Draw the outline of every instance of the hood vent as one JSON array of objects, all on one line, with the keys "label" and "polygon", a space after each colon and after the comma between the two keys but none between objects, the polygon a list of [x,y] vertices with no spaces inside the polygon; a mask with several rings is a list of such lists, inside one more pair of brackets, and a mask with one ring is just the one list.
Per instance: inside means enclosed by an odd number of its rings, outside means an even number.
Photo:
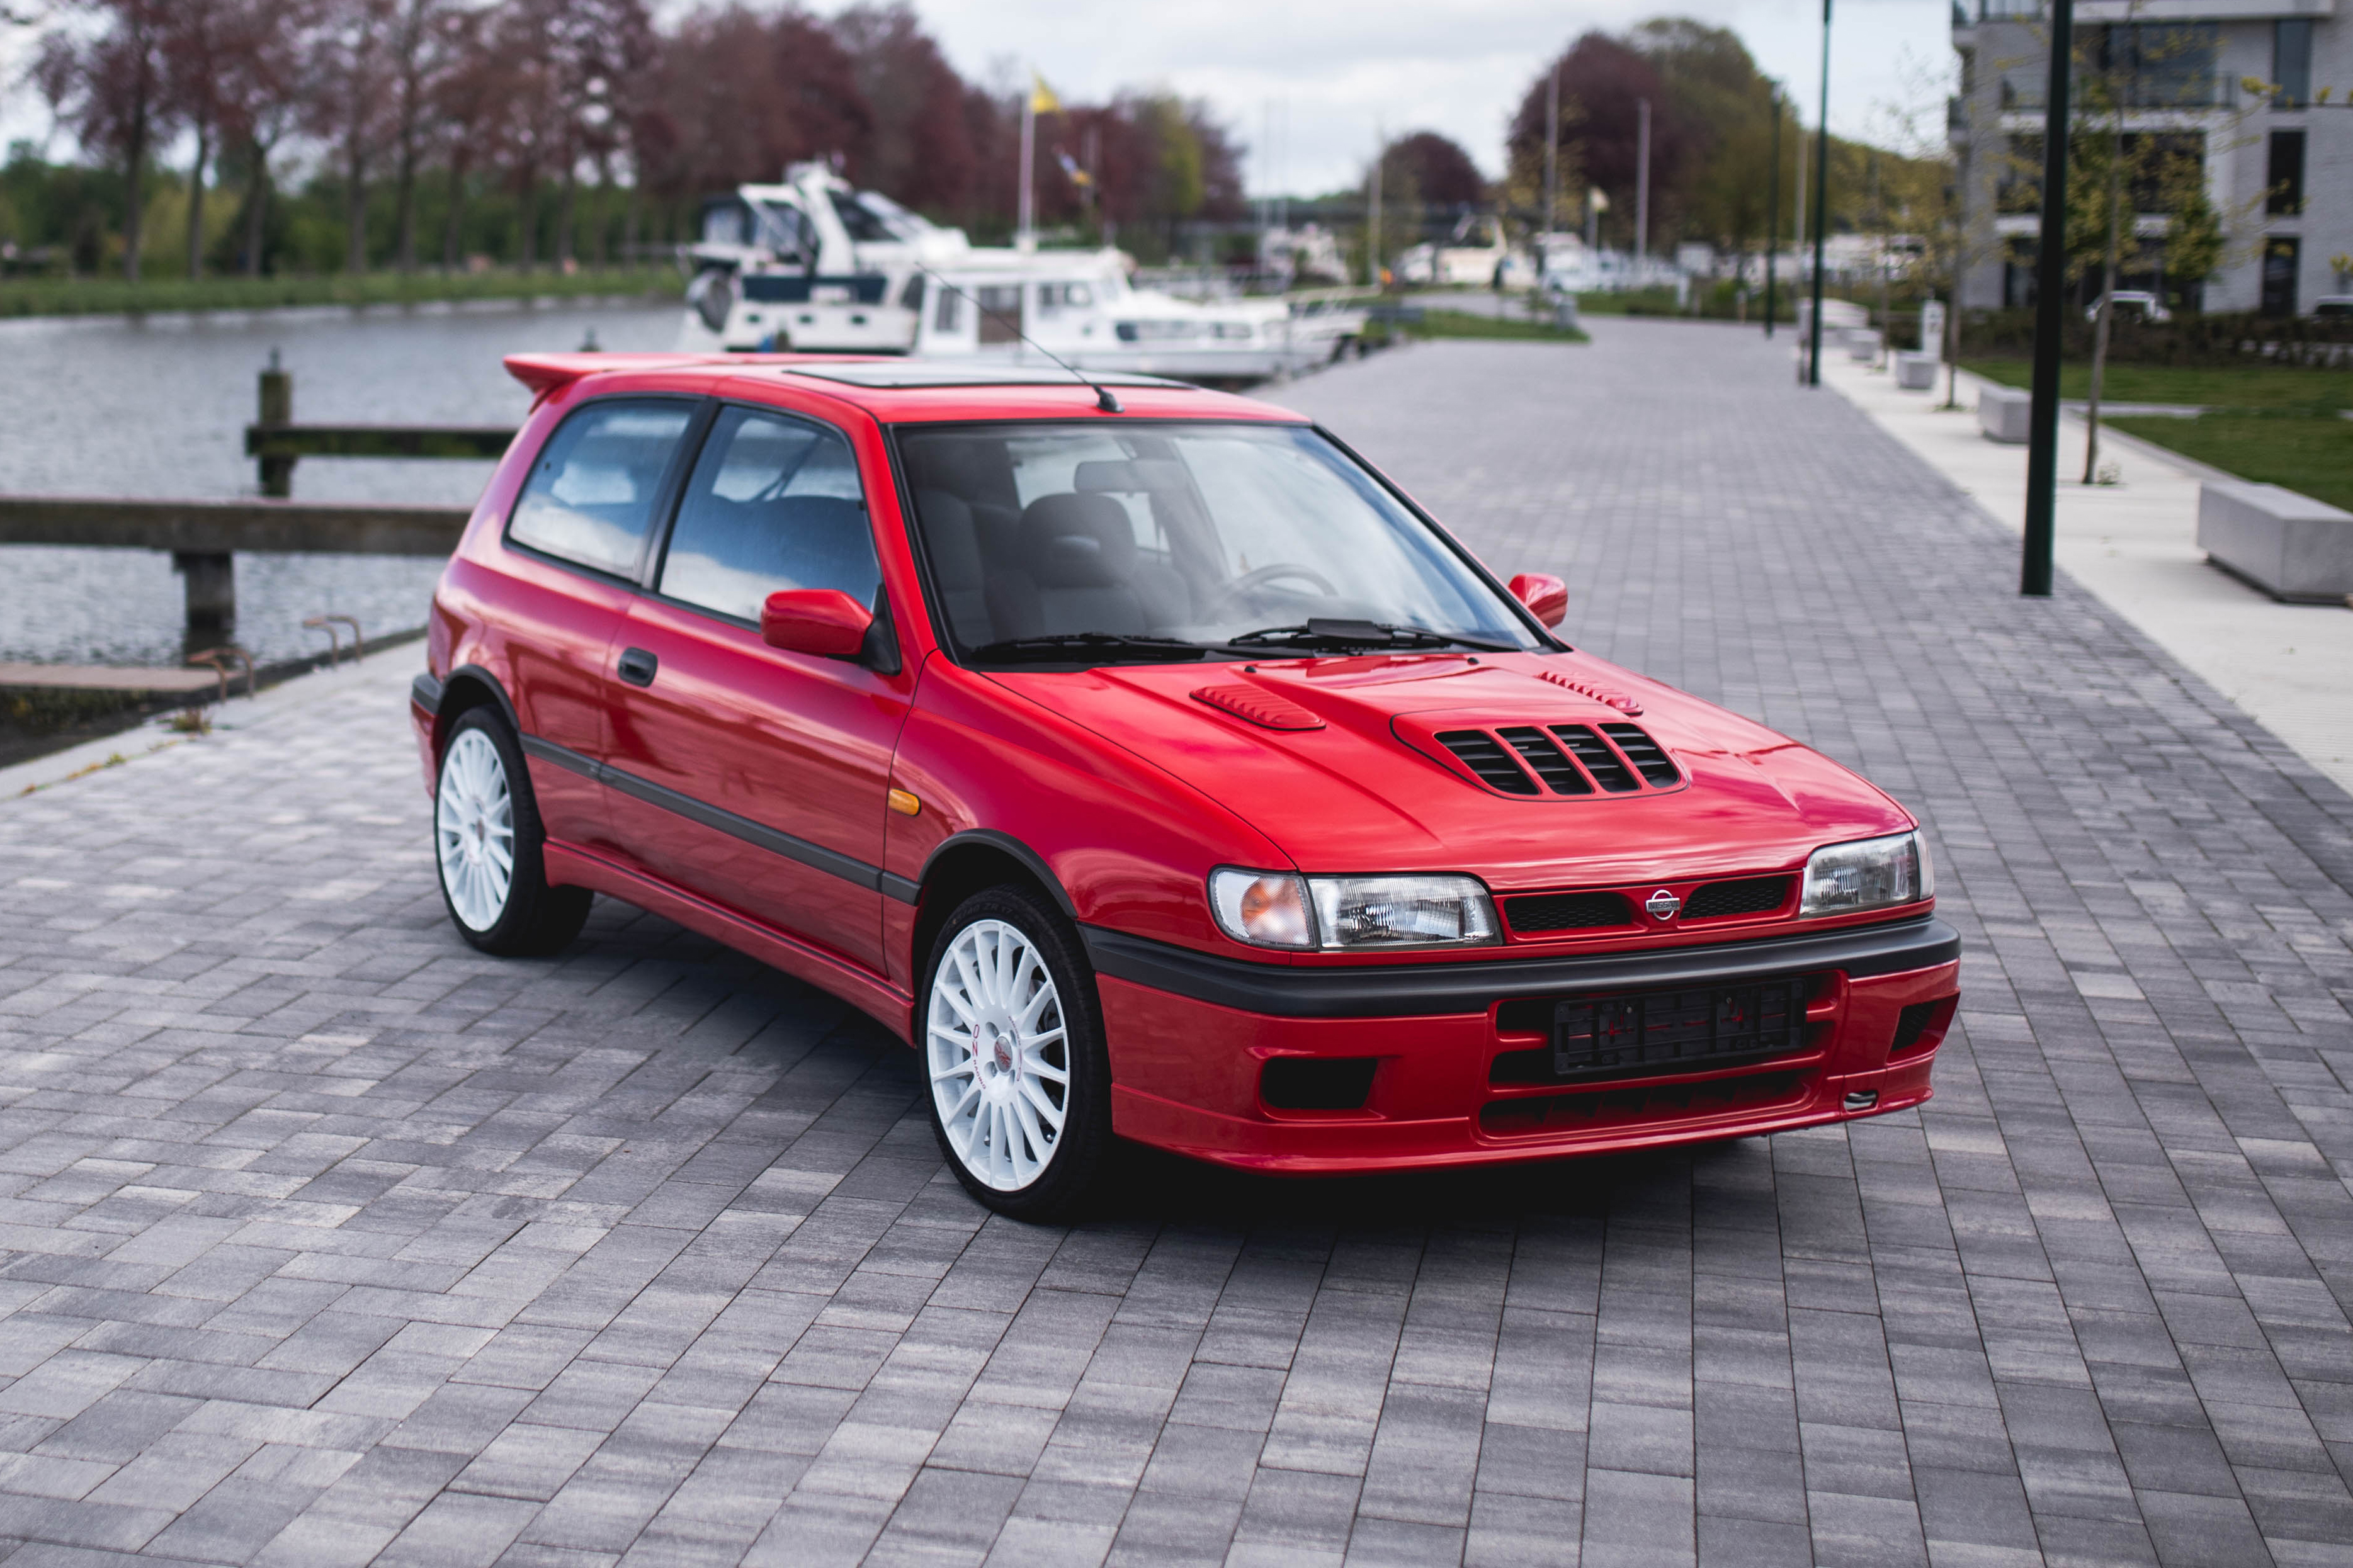
[{"label": "hood vent", "polygon": [[1624,723],[1604,723],[1602,730],[1654,788],[1666,788],[1680,782],[1680,774],[1662,749],[1638,727]]},{"label": "hood vent", "polygon": [[1325,728],[1324,720],[1311,710],[1275,693],[1256,686],[1232,684],[1198,688],[1189,696],[1258,726],[1278,731],[1299,731]]},{"label": "hood vent", "polygon": [[1553,671],[1541,672],[1540,679],[1575,692],[1630,716],[1640,716],[1643,710],[1641,704],[1631,697],[1590,681]]},{"label": "hood vent", "polygon": [[1552,731],[1564,742],[1603,789],[1616,794],[1639,790],[1639,781],[1614,750],[1588,727],[1581,725],[1556,725]]},{"label": "hood vent", "polygon": [[1539,793],[1538,786],[1514,762],[1501,742],[1482,730],[1440,731],[1434,738],[1491,788],[1509,795],[1534,795]]},{"label": "hood vent", "polygon": [[[1582,724],[1555,723],[1424,731],[1422,734],[1454,758],[1490,790],[1514,797],[1587,796],[1597,791],[1625,795],[1681,784],[1683,776],[1662,747],[1638,726],[1613,722],[1596,728]],[[1214,701],[1207,689],[1193,695]]]}]

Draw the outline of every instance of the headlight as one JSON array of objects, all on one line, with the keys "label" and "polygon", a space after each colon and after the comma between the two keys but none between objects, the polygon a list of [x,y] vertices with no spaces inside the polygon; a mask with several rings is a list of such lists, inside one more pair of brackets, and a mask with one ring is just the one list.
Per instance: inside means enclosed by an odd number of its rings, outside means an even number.
[{"label": "headlight", "polygon": [[1293,874],[1221,868],[1210,878],[1210,904],[1220,928],[1240,942],[1270,947],[1342,949],[1482,944],[1497,941],[1498,927],[1490,894],[1476,879],[1461,875],[1301,878]]},{"label": "headlight", "polygon": [[1929,897],[1934,889],[1926,842],[1915,832],[1826,847],[1814,852],[1807,864],[1799,915],[1802,919],[1910,904]]}]

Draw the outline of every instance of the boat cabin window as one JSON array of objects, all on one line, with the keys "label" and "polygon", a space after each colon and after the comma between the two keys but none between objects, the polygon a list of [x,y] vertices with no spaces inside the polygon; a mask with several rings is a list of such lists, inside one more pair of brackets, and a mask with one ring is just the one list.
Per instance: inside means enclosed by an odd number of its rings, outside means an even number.
[{"label": "boat cabin window", "polygon": [[799,208],[784,203],[761,203],[758,208],[759,226],[758,242],[768,246],[780,260],[807,263],[817,258],[820,245],[813,224]]},{"label": "boat cabin window", "polygon": [[1094,303],[1093,291],[1090,284],[1083,282],[1050,282],[1039,285],[1039,304],[1041,310],[1050,312],[1065,308],[1089,308]]},{"label": "boat cabin window", "polygon": [[853,242],[886,242],[899,237],[882,216],[871,211],[859,196],[835,192],[830,194],[830,199],[837,216]]},{"label": "boat cabin window", "polygon": [[745,246],[752,243],[752,216],[749,206],[737,197],[714,198],[705,203],[702,216],[701,240],[705,245]]}]

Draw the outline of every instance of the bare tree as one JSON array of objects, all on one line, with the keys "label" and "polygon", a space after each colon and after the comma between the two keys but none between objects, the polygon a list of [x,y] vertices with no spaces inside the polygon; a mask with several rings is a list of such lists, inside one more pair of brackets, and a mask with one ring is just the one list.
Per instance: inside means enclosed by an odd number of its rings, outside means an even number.
[{"label": "bare tree", "polygon": [[368,257],[366,200],[370,168],[381,134],[388,85],[393,0],[327,0],[323,23],[314,44],[315,64],[310,106],[310,129],[335,146],[344,187],[347,271],[365,271]]},{"label": "bare tree", "polygon": [[206,182],[224,114],[222,93],[227,57],[238,44],[235,0],[179,0],[167,23],[164,46],[164,94],[173,114],[195,134],[195,151],[190,169],[186,231],[186,276],[192,279],[202,276]]},{"label": "bare tree", "polygon": [[126,172],[124,277],[135,282],[141,275],[147,164],[153,146],[171,127],[171,106],[166,97],[164,47],[172,7],[166,0],[73,0],[76,7],[102,16],[105,30],[85,40],[58,29],[44,37],[33,68],[34,80],[60,120],[72,127],[84,145],[118,155]]},{"label": "bare tree", "polygon": [[439,26],[443,0],[398,0],[398,10],[388,33],[393,80],[394,143],[396,161],[396,253],[397,268],[406,274],[417,269],[416,186],[425,136],[424,118],[432,98],[435,75],[449,67],[449,58],[437,47],[445,36]]}]

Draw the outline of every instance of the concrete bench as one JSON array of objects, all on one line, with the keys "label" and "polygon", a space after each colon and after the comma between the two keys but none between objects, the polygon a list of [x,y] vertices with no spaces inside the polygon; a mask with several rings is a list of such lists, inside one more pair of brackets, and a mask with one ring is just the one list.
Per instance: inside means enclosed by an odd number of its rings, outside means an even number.
[{"label": "concrete bench", "polygon": [[2292,603],[2343,604],[2353,592],[2353,513],[2275,485],[2233,481],[2202,484],[2196,542],[2212,562],[2276,598]]},{"label": "concrete bench", "polygon": [[1895,377],[1897,387],[1905,390],[1933,390],[1940,361],[1936,354],[1922,352],[1903,352],[1895,355]]},{"label": "concrete bench", "polygon": [[1989,439],[2007,444],[2024,444],[2030,439],[2031,395],[2028,390],[1989,384],[1980,387],[1977,407],[1981,432]]},{"label": "concrete bench", "polygon": [[1850,358],[1856,362],[1871,362],[1878,359],[1883,342],[1883,334],[1875,330],[1859,327],[1845,330],[1844,340]]}]

